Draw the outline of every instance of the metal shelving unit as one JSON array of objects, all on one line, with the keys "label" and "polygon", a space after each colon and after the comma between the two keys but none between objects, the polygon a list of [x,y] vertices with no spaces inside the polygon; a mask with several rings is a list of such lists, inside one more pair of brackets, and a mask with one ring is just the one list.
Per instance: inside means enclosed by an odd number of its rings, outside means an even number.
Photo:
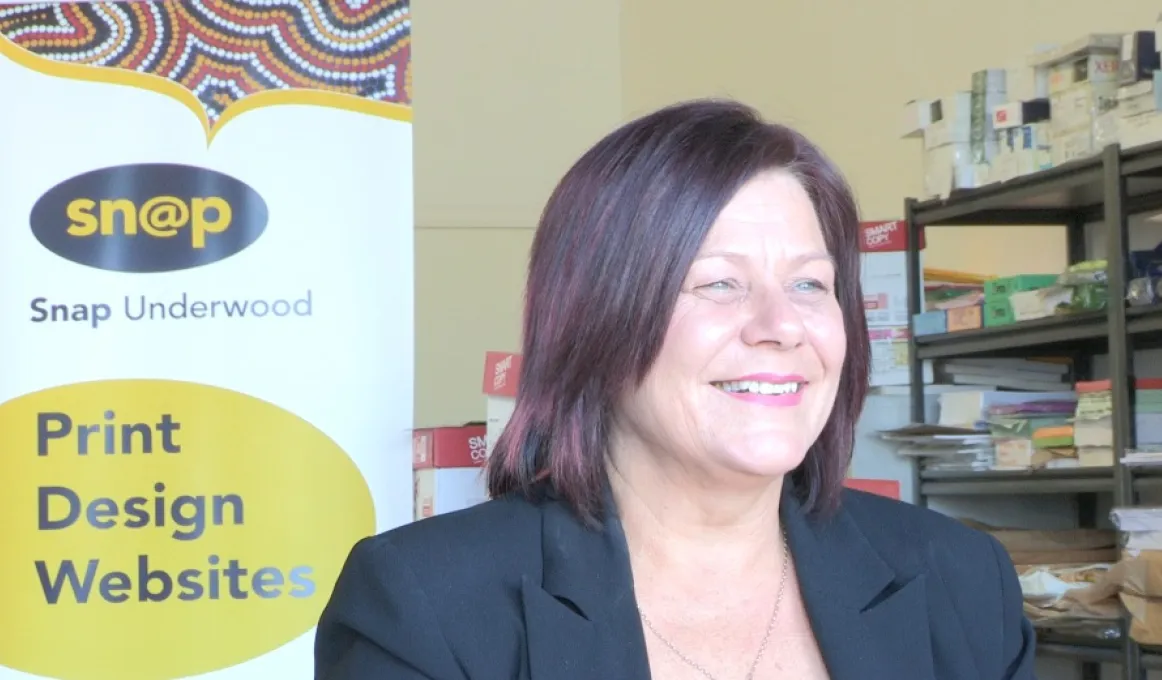
[{"label": "metal shelving unit", "polygon": [[[1128,309],[1124,303],[1129,261],[1128,219],[1131,215],[1162,210],[1162,147],[1162,143],[1123,150],[1112,144],[1096,156],[1003,183],[959,192],[944,200],[905,201],[909,248],[907,262],[910,318],[923,309],[919,244],[922,229],[943,226],[970,226],[1059,225],[1067,230],[1068,259],[1071,264],[1085,259],[1085,224],[1105,222],[1109,301],[1105,311],[1030,321],[1000,327],[917,337],[910,342],[913,422],[924,422],[923,361],[964,356],[1068,355],[1074,357],[1075,379],[1089,379],[1091,355],[1108,354],[1113,393],[1115,453],[1134,444],[1133,417],[1134,349],[1162,346],[1162,305]],[[1008,472],[994,471],[978,473],[921,472],[917,463],[913,482],[921,504],[936,496],[1039,494],[1077,494],[1080,526],[1093,526],[1096,519],[1096,494],[1112,492],[1116,505],[1135,505],[1139,489],[1162,488],[1162,472],[1134,472],[1115,461],[1114,467]],[[1143,680],[1146,669],[1162,669],[1162,650],[1144,649],[1129,640],[1125,624],[1121,640],[1113,642],[1061,637],[1044,639],[1038,647],[1041,655],[1071,658],[1081,663],[1083,678],[1099,678],[1099,663],[1119,663],[1127,680]]]}]

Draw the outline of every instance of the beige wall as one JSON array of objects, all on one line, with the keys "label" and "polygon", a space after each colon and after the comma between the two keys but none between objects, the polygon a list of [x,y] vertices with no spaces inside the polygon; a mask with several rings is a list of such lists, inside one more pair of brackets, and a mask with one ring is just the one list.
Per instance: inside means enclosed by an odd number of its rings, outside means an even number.
[{"label": "beige wall", "polygon": [[482,376],[484,352],[489,349],[518,349],[520,308],[528,247],[540,208],[558,178],[581,152],[622,119],[619,0],[488,0],[413,1],[414,55],[416,231],[416,425],[439,425],[483,418]]},{"label": "beige wall", "polygon": [[[1004,66],[1023,57],[1034,44],[1067,40],[1088,32],[1152,27],[1161,6],[1149,0],[1125,0],[1096,9],[1092,0],[978,0],[970,5],[910,0],[867,2],[763,2],[759,0],[553,0],[415,2],[415,110],[417,209],[417,425],[444,424],[483,416],[479,391],[484,350],[517,348],[523,270],[536,214],[556,179],[584,148],[625,118],[677,100],[701,96],[730,96],[758,106],[770,117],[792,124],[820,143],[847,172],[868,218],[899,217],[904,197],[921,190],[919,142],[897,139],[899,111],[906,100],[966,89],[971,70]],[[927,265],[999,274],[1058,269],[1065,251],[1062,230],[1045,227],[1017,229],[930,229]]]}]

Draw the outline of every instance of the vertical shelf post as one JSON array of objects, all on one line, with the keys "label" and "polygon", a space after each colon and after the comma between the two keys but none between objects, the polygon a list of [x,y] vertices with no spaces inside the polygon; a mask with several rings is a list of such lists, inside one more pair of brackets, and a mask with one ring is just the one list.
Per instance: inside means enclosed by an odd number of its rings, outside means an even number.
[{"label": "vertical shelf post", "polygon": [[1104,189],[1104,222],[1106,229],[1106,249],[1108,298],[1107,303],[1108,325],[1109,372],[1112,390],[1115,491],[1115,503],[1119,505],[1133,505],[1132,481],[1128,470],[1119,462],[1124,449],[1133,447],[1133,366],[1132,345],[1127,333],[1125,300],[1129,265],[1129,247],[1125,209],[1126,191],[1125,180],[1122,174],[1118,145],[1110,145],[1103,151]]},{"label": "vertical shelf post", "polygon": [[[1126,285],[1129,269],[1128,219],[1125,211],[1126,197],[1126,181],[1122,173],[1120,147],[1111,144],[1102,151],[1104,214],[1104,222],[1107,232],[1106,238],[1109,371],[1112,394],[1113,463],[1115,482],[1114,506],[1127,506],[1135,503],[1131,471],[1120,463],[1125,450],[1133,446],[1134,434],[1133,397],[1134,393],[1133,348],[1126,326]],[[1122,658],[1123,673],[1126,680],[1144,680],[1140,648],[1129,636],[1130,619],[1127,613],[1123,613]]]},{"label": "vertical shelf post", "polygon": [[[914,207],[917,201],[910,197],[905,203],[906,245],[906,271],[908,310],[908,341],[911,420],[916,424],[925,422],[925,403],[923,362],[918,358],[914,329],[914,317],[924,310],[923,270],[920,256],[922,237],[922,226],[916,223]],[[921,489],[920,459],[912,461],[912,503],[923,507],[927,507],[927,500]]]}]

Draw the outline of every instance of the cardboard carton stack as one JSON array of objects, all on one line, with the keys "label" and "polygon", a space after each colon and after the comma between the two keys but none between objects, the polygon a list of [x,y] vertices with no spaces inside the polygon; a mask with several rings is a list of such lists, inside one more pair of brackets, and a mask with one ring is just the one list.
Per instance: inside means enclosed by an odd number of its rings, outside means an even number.
[{"label": "cardboard carton stack", "polygon": [[[901,220],[862,222],[860,226],[861,278],[864,306],[872,352],[872,372],[870,383],[872,387],[911,384],[908,361],[909,325],[906,269],[907,247],[907,223]],[[925,382],[932,382],[932,366],[925,363]]]},{"label": "cardboard carton stack", "polygon": [[1054,166],[1092,155],[1112,141],[1113,134],[1099,126],[1101,114],[1113,109],[1117,100],[1122,34],[1092,34],[1067,43],[1058,48],[1038,54],[1031,61],[1032,65],[1049,69],[1050,129],[1052,140],[1051,159]]},{"label": "cardboard carton stack", "polygon": [[486,444],[487,456],[491,454],[502,431],[512,415],[519,383],[521,367],[521,355],[513,353],[492,351],[486,353],[483,381],[483,390],[486,400]]},{"label": "cardboard carton stack", "polygon": [[1137,31],[1123,35],[1116,106],[1111,116],[1118,141],[1125,149],[1162,139],[1162,89],[1159,85],[1162,80],[1162,73],[1158,72],[1159,64],[1158,41],[1154,31]]},{"label": "cardboard carton stack", "polygon": [[997,151],[987,175],[990,182],[1001,182],[1051,167],[1049,123],[1050,112],[1048,69],[1033,67],[1023,62],[1006,70],[1006,102],[991,107],[991,120],[997,142]]},{"label": "cardboard carton stack", "polygon": [[486,461],[486,427],[482,424],[470,424],[458,427],[444,427],[417,429],[413,433],[414,519],[418,520],[440,514],[456,511],[487,500],[487,489],[482,468]]},{"label": "cardboard carton stack", "polygon": [[1094,155],[1112,143],[1128,148],[1162,140],[1162,80],[1157,29],[1087,34],[1059,45],[1034,45],[1023,62],[1005,69],[989,68],[972,73],[970,88],[938,98],[911,100],[904,107],[902,138],[923,138],[924,196],[946,198],[954,191],[1007,181]]},{"label": "cardboard carton stack", "polygon": [[997,539],[1006,550],[1017,568],[1032,566],[1054,566],[1110,564],[1117,560],[1118,537],[1116,531],[1099,529],[1040,530],[1007,529],[975,525]]}]

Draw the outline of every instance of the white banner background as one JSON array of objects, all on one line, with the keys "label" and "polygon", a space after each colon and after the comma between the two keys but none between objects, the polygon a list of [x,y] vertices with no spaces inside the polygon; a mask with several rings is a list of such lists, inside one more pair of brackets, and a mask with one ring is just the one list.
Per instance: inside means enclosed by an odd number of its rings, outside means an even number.
[{"label": "white banner background", "polygon": [[[318,428],[347,453],[368,488],[327,488],[334,481],[313,467],[308,475],[282,470],[276,481],[238,480],[250,493],[246,512],[267,514],[267,528],[236,527],[232,545],[280,541],[333,571],[345,555],[310,549],[319,531],[351,532],[355,519],[343,500],[371,493],[377,531],[408,522],[412,511],[410,460],[413,388],[413,282],[412,135],[409,121],[322,106],[281,105],[250,110],[217,130],[211,144],[191,108],[167,96],[133,87],[52,77],[13,62],[9,42],[0,58],[0,273],[0,411],[23,395],[58,386],[109,379],[166,379],[216,386],[269,402]],[[173,163],[214,170],[243,182],[263,197],[270,214],[264,233],[241,253],[201,267],[162,273],[125,273],[76,264],[38,243],[30,226],[30,210],[45,192],[67,179],[97,169],[143,163]],[[147,551],[167,538],[173,527],[137,530],[141,537],[124,538],[129,529],[87,530],[83,520],[52,539],[53,555],[33,555],[25,541],[36,510],[31,506],[18,527],[0,523],[0,551],[18,581],[0,585],[0,592],[39,587],[33,559],[125,558],[119,551]],[[85,604],[118,625],[155,625],[158,607],[171,607],[179,620],[185,605],[205,630],[194,640],[174,636],[171,648],[140,649],[139,658],[179,654],[199,644],[198,657],[215,657],[215,646],[256,633],[237,626],[233,606],[182,602],[110,604],[102,601]],[[169,303],[187,295],[190,300],[301,299],[311,291],[311,316],[126,320],[124,297]],[[205,674],[215,680],[308,679],[312,676],[313,628],[298,631],[274,651],[256,650],[257,658]],[[113,317],[97,325],[80,321],[34,322],[30,303],[35,298],[72,305],[109,304]],[[198,494],[229,492],[228,468],[203,469],[193,456],[167,484],[202,487]],[[19,664],[89,653],[87,642],[62,636],[40,640],[39,652],[19,651]],[[0,435],[0,468],[35,470],[28,434]],[[333,499],[312,509],[313,526],[269,529],[269,517],[303,499]],[[92,672],[68,675],[66,680],[158,680],[191,674],[135,671],[131,658],[118,673],[89,664]],[[37,486],[47,481],[31,473],[0,476],[0,493],[35,507]],[[2,633],[44,616],[69,616],[45,603],[43,612],[4,608]],[[43,677],[14,669],[0,642],[0,680]],[[280,469],[280,450],[248,450],[231,454],[257,457],[272,469]],[[319,582],[309,606],[316,619],[334,583]],[[270,601],[251,598],[242,606],[262,608]],[[237,432],[215,434],[226,448]],[[212,551],[215,527],[203,539]],[[95,471],[94,459],[75,458]]]}]

